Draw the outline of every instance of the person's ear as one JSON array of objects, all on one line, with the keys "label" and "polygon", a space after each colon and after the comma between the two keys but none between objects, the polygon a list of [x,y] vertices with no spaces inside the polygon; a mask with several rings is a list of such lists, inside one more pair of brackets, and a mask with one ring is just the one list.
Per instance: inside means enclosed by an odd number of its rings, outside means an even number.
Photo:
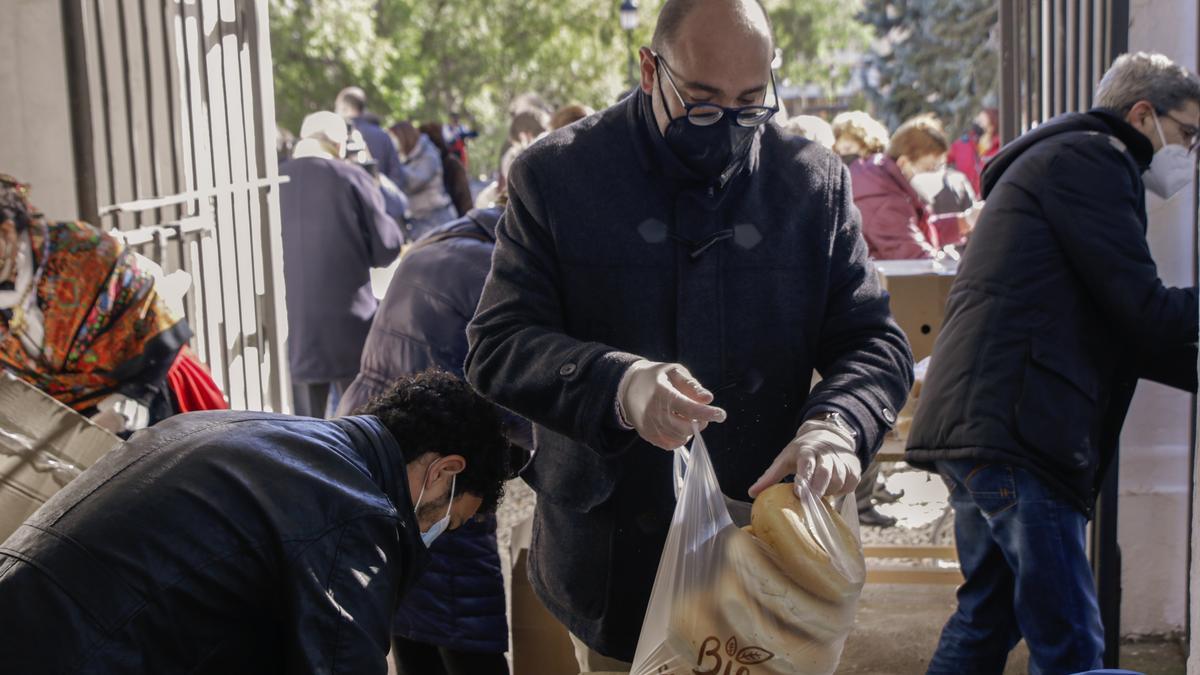
[{"label": "person's ear", "polygon": [[1153,139],[1156,138],[1154,126],[1154,108],[1153,104],[1145,100],[1141,100],[1133,105],[1126,117],[1126,121],[1140,131]]},{"label": "person's ear", "polygon": [[655,84],[655,80],[657,68],[656,66],[657,62],[650,48],[646,47],[639,48],[640,72],[640,86],[642,91],[647,94],[652,94]]},{"label": "person's ear", "polygon": [[433,481],[439,480],[444,476],[448,478],[452,475],[461,473],[466,468],[466,460],[462,455],[453,454],[442,457],[437,460],[437,465],[434,469],[433,476]]}]

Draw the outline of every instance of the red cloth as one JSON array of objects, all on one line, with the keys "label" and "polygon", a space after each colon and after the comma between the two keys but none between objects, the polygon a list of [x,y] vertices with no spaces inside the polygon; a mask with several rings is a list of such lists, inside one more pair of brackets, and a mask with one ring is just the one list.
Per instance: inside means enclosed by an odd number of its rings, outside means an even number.
[{"label": "red cloth", "polygon": [[878,260],[925,259],[935,257],[943,243],[942,235],[958,240],[958,215],[931,216],[925,202],[903,175],[895,161],[882,153],[857,161],[850,168],[854,200],[862,215],[862,230],[872,258]]},{"label": "red cloth", "polygon": [[224,396],[206,368],[194,356],[186,345],[181,351],[168,373],[167,379],[177,408],[176,413],[182,413],[209,410],[224,410],[230,408]]},{"label": "red cloth", "polygon": [[977,195],[981,194],[981,177],[985,163],[998,153],[1000,146],[998,137],[994,139],[991,149],[981,157],[978,151],[978,138],[972,133],[964,135],[952,144],[947,157],[947,166],[954,168],[966,175],[970,181]]}]

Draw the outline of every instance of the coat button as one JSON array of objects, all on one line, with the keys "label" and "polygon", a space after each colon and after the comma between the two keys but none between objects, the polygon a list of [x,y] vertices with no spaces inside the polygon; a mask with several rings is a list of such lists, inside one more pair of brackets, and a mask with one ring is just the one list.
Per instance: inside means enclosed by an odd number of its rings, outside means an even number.
[{"label": "coat button", "polygon": [[577,370],[577,364],[569,362],[560,367],[559,374],[564,377],[568,377],[574,374]]},{"label": "coat button", "polygon": [[890,409],[886,407],[882,409],[882,415],[885,421],[889,424],[894,424],[896,420],[895,414]]}]

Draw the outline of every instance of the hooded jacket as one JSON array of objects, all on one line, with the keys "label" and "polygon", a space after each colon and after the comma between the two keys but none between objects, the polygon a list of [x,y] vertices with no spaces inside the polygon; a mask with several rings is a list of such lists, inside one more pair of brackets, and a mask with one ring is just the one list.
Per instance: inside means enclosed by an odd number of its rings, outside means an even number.
[{"label": "hooded jacket", "polygon": [[965,459],[1016,464],[1033,472],[1090,516],[1099,484],[1116,453],[1119,434],[1138,378],[1147,378],[1190,391],[1196,391],[1197,289],[1167,287],[1161,282],[1146,240],[1147,222],[1142,174],[1152,161],[1153,147],[1147,138],[1111,111],[1099,109],[1055,118],[1007,146],[988,165],[983,177],[986,203],[956,277],[909,438],[906,459],[912,464],[933,470],[938,460]]},{"label": "hooded jacket", "polygon": [[355,673],[386,673],[392,611],[427,559],[409,496],[406,465],[396,440],[376,417],[359,417],[325,421],[261,413],[222,412],[179,415],[134,436],[61,490],[0,546],[0,664],[10,673]]}]

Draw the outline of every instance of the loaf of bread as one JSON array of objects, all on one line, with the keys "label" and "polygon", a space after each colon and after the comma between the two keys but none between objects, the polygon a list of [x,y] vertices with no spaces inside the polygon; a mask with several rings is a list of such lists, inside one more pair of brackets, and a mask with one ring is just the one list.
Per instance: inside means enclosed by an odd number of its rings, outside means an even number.
[{"label": "loaf of bread", "polygon": [[729,528],[718,535],[727,562],[710,587],[693,589],[675,602],[672,607],[670,653],[675,655],[674,666],[683,671],[723,672],[726,664],[733,664],[730,673],[736,673],[740,667],[753,666],[753,673],[801,675],[824,675],[836,667],[840,649],[839,639],[849,630],[853,610],[819,600],[796,588],[756,540],[743,530]]},{"label": "loaf of bread", "polygon": [[[815,528],[821,525],[809,521],[793,484],[781,483],[766,489],[755,499],[752,509],[751,521],[755,536],[766,544],[776,554],[785,573],[801,588],[820,598],[835,603],[842,603],[860,594],[864,572],[861,555],[854,561],[857,580],[849,579],[834,563]],[[856,537],[838,513],[824,499],[816,499],[816,503],[824,510],[833,526],[829,533],[849,550],[856,550],[859,545]]]},{"label": "loaf of bread", "polygon": [[[703,545],[719,565],[695,571],[697,576],[682,584],[686,590],[672,601],[666,642],[657,649],[651,661],[668,672],[740,673],[804,675],[827,675],[836,669],[845,635],[851,630],[863,573],[861,553],[857,556],[849,578],[835,567],[833,559],[804,515],[804,509],[791,484],[780,484],[763,491],[752,505],[750,526],[724,528]],[[823,520],[840,543],[853,551],[860,549],[857,538],[839,515],[822,500],[817,500],[828,518]]]}]

